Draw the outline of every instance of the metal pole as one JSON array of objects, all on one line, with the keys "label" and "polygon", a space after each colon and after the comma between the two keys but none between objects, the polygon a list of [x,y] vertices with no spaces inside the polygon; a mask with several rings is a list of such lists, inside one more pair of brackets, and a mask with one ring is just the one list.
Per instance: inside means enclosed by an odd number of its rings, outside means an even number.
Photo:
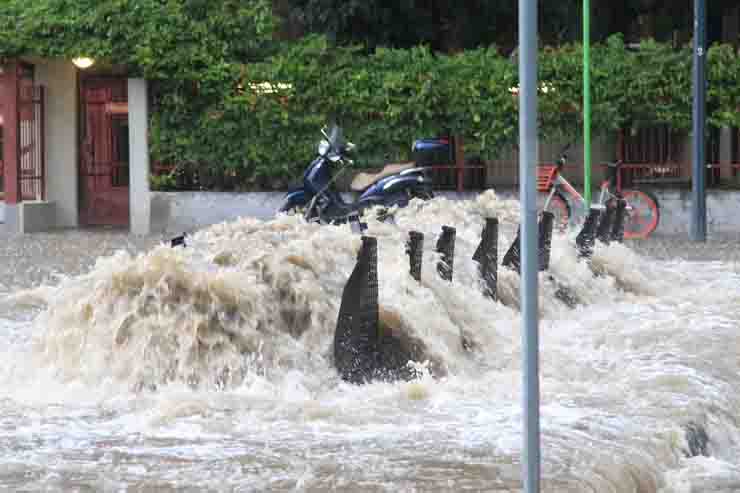
[{"label": "metal pole", "polygon": [[590,21],[591,13],[590,0],[583,0],[583,75],[584,139],[584,197],[586,210],[589,210],[591,202],[591,168],[592,164],[591,141],[591,96],[590,73]]},{"label": "metal pole", "polygon": [[692,203],[690,236],[693,241],[702,242],[706,241],[706,205],[705,172],[706,168],[705,155],[705,120],[706,76],[705,70],[706,56],[706,27],[705,0],[694,0],[694,59],[693,82],[693,152]]},{"label": "metal pole", "polygon": [[536,204],[536,167],[538,160],[537,95],[538,78],[537,73],[537,0],[519,0],[519,76],[521,89],[519,114],[520,136],[520,164],[521,238],[521,294],[523,366],[523,414],[524,418],[523,461],[524,485],[526,493],[540,493],[540,440],[538,334],[538,272],[539,268],[537,211]]}]

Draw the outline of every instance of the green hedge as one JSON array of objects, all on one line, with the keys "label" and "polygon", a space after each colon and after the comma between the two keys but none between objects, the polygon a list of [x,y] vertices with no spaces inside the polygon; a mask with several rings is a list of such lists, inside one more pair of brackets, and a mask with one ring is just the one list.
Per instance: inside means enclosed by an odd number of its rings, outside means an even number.
[{"label": "green hedge", "polygon": [[[359,146],[357,162],[366,165],[378,165],[387,159],[407,159],[413,139],[448,133],[464,135],[467,151],[490,159],[516,140],[518,125],[517,99],[509,90],[518,86],[516,61],[501,56],[493,46],[451,55],[438,55],[423,47],[408,49],[380,49],[368,56],[360,48],[336,47],[319,36],[281,45],[272,41],[274,22],[267,0],[76,0],[6,0],[0,3],[0,56],[32,55],[57,57],[90,56],[127,66],[130,73],[150,79],[153,94],[151,136],[153,161],[178,166],[176,174],[158,179],[159,186],[193,186],[189,179],[197,169],[201,187],[281,187],[300,174],[314,154],[320,128],[334,119],[344,126],[348,137]],[[691,119],[691,50],[646,40],[638,50],[628,50],[619,35],[593,47],[593,124],[595,133],[665,124],[677,129],[689,129]],[[542,50],[540,58],[540,129],[546,139],[580,135],[582,123],[582,48],[577,43]],[[708,52],[708,110],[710,126],[740,126],[740,58],[731,46],[714,46]],[[286,85],[271,93],[256,91],[254,86],[266,82]]]},{"label": "green hedge", "polygon": [[[380,49],[371,56],[363,56],[355,49],[333,47],[322,38],[312,38],[292,45],[264,62],[244,66],[241,90],[233,88],[197,118],[186,110],[191,102],[168,100],[154,116],[154,149],[158,159],[168,162],[197,162],[220,168],[236,182],[249,186],[284,186],[288,179],[299,175],[315,152],[320,128],[330,121],[339,121],[358,148],[359,163],[370,166],[379,164],[386,159],[407,159],[414,138],[450,133],[464,135],[467,151],[489,158],[495,157],[500,149],[515,142],[518,128],[518,104],[510,89],[517,86],[516,62],[500,56],[494,48],[481,49],[450,56],[433,54],[423,46],[407,50]],[[687,48],[676,50],[668,45],[647,41],[636,51],[627,49],[618,35],[593,48],[593,131],[603,134],[621,128],[637,128],[666,123],[678,130],[691,128],[691,51]],[[582,130],[582,46],[568,45],[555,49],[545,48],[540,55],[540,127],[545,139],[578,136]],[[709,52],[709,81],[708,106],[711,126],[740,126],[740,60],[732,46],[714,46]],[[249,88],[264,81],[290,86],[273,93],[260,93]]]}]

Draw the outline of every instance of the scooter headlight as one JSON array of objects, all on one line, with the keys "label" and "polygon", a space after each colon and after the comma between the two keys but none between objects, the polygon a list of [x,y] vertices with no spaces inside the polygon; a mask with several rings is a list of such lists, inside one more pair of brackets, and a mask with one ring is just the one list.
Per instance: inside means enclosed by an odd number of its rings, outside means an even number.
[{"label": "scooter headlight", "polygon": [[319,155],[323,157],[324,156],[329,152],[330,146],[329,142],[325,140],[323,140],[319,143],[318,147],[318,151]]}]

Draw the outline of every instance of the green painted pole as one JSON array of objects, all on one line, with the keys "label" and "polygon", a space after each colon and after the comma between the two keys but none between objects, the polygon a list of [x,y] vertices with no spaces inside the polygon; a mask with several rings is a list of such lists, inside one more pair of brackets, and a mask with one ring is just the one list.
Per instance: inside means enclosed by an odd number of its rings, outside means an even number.
[{"label": "green painted pole", "polygon": [[590,71],[590,21],[591,13],[590,0],[583,0],[583,88],[584,98],[583,102],[584,134],[584,199],[586,203],[585,211],[589,211],[591,202],[591,96]]}]

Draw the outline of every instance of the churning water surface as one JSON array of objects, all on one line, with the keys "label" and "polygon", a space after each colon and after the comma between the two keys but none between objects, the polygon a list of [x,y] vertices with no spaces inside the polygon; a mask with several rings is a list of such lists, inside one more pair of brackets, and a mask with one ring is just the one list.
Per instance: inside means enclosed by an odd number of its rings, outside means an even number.
[{"label": "churning water surface", "polygon": [[[352,269],[361,240],[347,227],[311,226],[292,216],[265,222],[247,219],[214,226],[190,237],[187,249],[156,246],[142,253],[119,252],[99,259],[86,273],[66,275],[54,284],[24,289],[0,288],[0,489],[12,491],[521,491],[521,359],[518,275],[499,270],[499,303],[483,297],[473,257],[486,216],[498,216],[501,222],[500,249],[508,247],[515,233],[519,206],[487,192],[476,201],[415,203],[398,213],[395,226],[371,221],[368,233],[378,238],[381,319],[421,342],[429,359],[417,364],[422,376],[416,381],[355,386],[341,382],[332,364],[332,341],[342,289]],[[543,491],[554,492],[740,492],[740,277],[733,262],[654,261],[622,245],[598,245],[591,265],[577,260],[570,235],[554,236],[551,271],[540,276]],[[437,278],[433,248],[442,225],[457,227],[453,284]],[[410,278],[404,244],[411,228],[426,233],[422,284]],[[705,431],[709,440],[699,456],[687,439],[687,429]],[[563,285],[574,293],[579,305],[571,309],[554,296]],[[473,349],[463,349],[463,336]]]}]

